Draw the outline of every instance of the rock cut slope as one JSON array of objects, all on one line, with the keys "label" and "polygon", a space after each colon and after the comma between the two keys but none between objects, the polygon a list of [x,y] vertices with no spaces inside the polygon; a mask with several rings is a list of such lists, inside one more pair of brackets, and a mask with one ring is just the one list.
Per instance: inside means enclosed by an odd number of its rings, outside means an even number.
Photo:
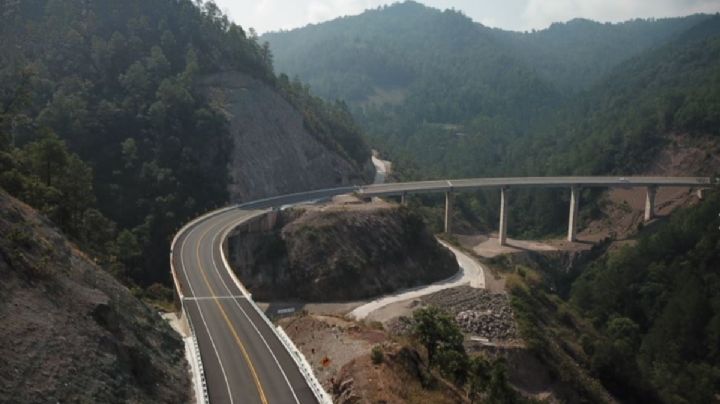
[{"label": "rock cut slope", "polygon": [[228,169],[230,180],[227,188],[231,202],[237,202],[316,189],[337,187],[368,182],[374,173],[369,158],[363,166],[321,142],[308,128],[302,113],[279,92],[265,83],[240,72],[223,72],[207,76],[203,80],[203,86],[213,102],[226,115],[233,143]]},{"label": "rock cut slope", "polygon": [[420,217],[404,207],[381,203],[357,205],[329,204],[281,211],[277,222],[272,228],[256,230],[237,229],[228,240],[230,262],[238,276],[256,298],[262,301],[289,299],[318,302],[349,301],[372,297],[445,279],[458,272],[458,266],[451,252],[438,245]]},{"label": "rock cut slope", "polygon": [[56,230],[50,222],[29,207],[0,190],[0,322],[0,402],[160,402],[175,403],[189,401],[190,385],[181,340],[160,317],[134,297],[129,290],[96,265]]}]

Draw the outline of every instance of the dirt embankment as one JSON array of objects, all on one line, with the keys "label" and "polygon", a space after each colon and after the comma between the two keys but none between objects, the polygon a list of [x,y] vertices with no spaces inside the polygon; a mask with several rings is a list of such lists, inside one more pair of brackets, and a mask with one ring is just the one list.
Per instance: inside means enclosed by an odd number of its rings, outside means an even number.
[{"label": "dirt embankment", "polygon": [[426,228],[421,218],[404,207],[381,203],[359,205],[343,205],[333,204],[282,211],[275,227],[266,231],[238,231],[229,238],[229,253],[231,264],[244,284],[258,300],[267,301],[292,299],[317,302],[346,301],[363,299],[448,278],[458,271],[458,265],[452,253],[438,244]]},{"label": "dirt embankment", "polygon": [[[334,402],[343,404],[356,403],[461,403],[468,402],[457,389],[442,381],[427,369],[426,357],[415,347],[381,329],[361,323],[330,316],[310,315],[297,315],[280,320],[280,324],[307,358],[325,389],[332,394]],[[371,359],[372,347],[379,347],[383,352],[383,360],[379,363],[374,363]]]},{"label": "dirt embankment", "polygon": [[188,402],[190,395],[190,384],[181,340],[159,316],[135,298],[130,291],[97,266],[59,233],[52,224],[30,208],[0,190],[0,313],[0,402]]}]

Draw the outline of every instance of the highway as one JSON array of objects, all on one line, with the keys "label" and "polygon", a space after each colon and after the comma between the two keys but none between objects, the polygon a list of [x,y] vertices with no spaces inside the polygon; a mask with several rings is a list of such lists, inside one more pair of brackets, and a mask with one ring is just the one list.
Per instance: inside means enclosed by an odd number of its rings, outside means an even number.
[{"label": "highway", "polygon": [[262,211],[230,211],[197,224],[181,237],[178,256],[181,284],[187,287],[183,303],[188,319],[194,326],[208,384],[208,393],[211,403],[316,403],[315,398],[293,360],[274,333],[248,301],[244,293],[237,286],[223,265],[220,249],[220,235],[235,223],[262,213]]},{"label": "highway", "polygon": [[352,192],[355,188],[342,188],[280,197],[258,201],[213,213],[193,222],[181,230],[173,242],[171,257],[184,311],[197,339],[205,377],[209,403],[318,403],[317,399],[291,355],[269,325],[248,299],[247,292],[240,289],[225,266],[221,250],[223,241],[228,232],[238,225],[266,212],[268,208],[321,199],[344,193]]},{"label": "highway", "polygon": [[713,185],[711,179],[706,177],[607,177],[520,177],[498,178],[484,178],[424,181],[418,182],[394,183],[364,186],[359,189],[358,194],[369,197],[398,195],[402,194],[442,192],[469,190],[485,188],[546,188],[555,187],[559,188],[576,186],[581,187],[645,187],[649,186],[670,187],[709,187]]},{"label": "highway", "polygon": [[558,177],[554,178],[521,178],[448,180],[349,187],[321,190],[264,199],[215,211],[194,220],[178,232],[171,246],[171,265],[176,288],[182,307],[198,345],[209,403],[318,403],[322,396],[314,392],[297,362],[271,325],[250,300],[250,296],[231,275],[223,257],[222,246],[228,233],[236,226],[268,211],[300,203],[317,201],[343,194],[355,193],[364,197],[427,192],[443,192],[496,187],[645,186],[685,186],[707,188],[713,185],[709,178],[607,177]]}]

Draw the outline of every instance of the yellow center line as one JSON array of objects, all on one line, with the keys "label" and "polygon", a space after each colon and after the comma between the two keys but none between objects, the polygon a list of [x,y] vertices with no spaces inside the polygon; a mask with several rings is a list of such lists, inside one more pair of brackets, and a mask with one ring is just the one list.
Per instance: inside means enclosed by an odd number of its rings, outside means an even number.
[{"label": "yellow center line", "polygon": [[220,302],[215,291],[209,281],[200,260],[200,244],[212,227],[210,227],[201,235],[196,247],[196,255],[199,268],[205,283],[208,287],[213,300],[220,310],[223,317],[234,337],[237,344],[241,350],[245,360],[248,365],[253,377],[257,389],[259,393],[261,402],[264,404],[268,404],[263,388],[246,348]]}]

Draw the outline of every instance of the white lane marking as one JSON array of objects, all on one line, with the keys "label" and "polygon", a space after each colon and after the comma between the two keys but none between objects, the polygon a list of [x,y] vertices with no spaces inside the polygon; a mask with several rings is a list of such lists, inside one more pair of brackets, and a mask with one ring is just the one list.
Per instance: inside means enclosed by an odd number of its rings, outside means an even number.
[{"label": "white lane marking", "polygon": [[[197,307],[203,324],[208,334],[212,346],[221,368],[221,371],[223,375],[231,404],[235,403],[234,401],[227,375],[220,356],[213,338],[208,326],[200,304],[196,302]],[[194,297],[195,294],[194,289],[187,273],[185,266],[183,251],[187,240],[193,232],[201,226],[196,226],[186,235],[181,244],[180,256],[180,264],[189,286]]]},{"label": "white lane marking", "polygon": [[239,295],[235,296],[212,296],[190,297],[185,297],[181,300],[196,301],[222,299],[240,299],[245,298],[245,296]]},{"label": "white lane marking", "polygon": [[[280,364],[276,356],[264,337],[255,324],[250,318],[246,312],[241,306],[237,300],[233,300],[259,336],[270,353],[288,386],[294,398],[296,403],[301,404],[283,368]],[[229,225],[223,225],[221,221],[221,230],[215,234],[211,242],[211,249],[215,243],[219,234],[223,233],[225,229],[234,227],[248,219],[249,218],[242,218],[244,219],[234,221]],[[220,273],[214,254],[213,254],[211,250],[211,254],[213,265],[223,285],[229,294],[231,293],[227,284]],[[222,243],[220,243],[219,250],[221,254],[223,254],[222,247]],[[226,271],[230,271],[230,268],[225,267]]]}]

